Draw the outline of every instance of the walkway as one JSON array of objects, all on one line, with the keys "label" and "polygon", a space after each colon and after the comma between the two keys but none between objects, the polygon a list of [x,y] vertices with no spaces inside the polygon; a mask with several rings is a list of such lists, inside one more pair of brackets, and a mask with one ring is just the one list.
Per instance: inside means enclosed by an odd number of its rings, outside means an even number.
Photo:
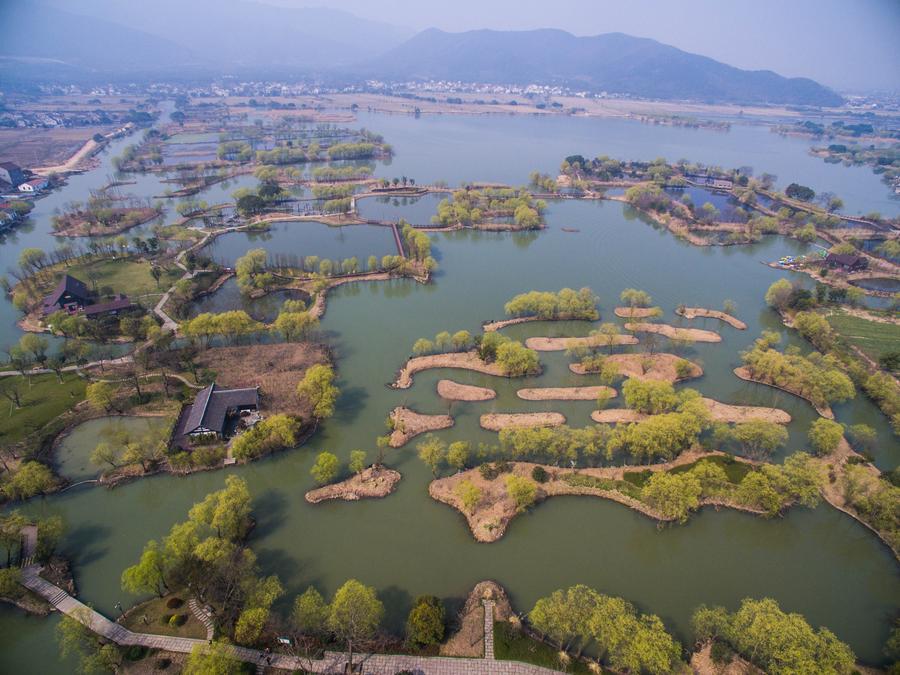
[{"label": "walkway", "polygon": [[[42,567],[33,564],[22,570],[22,584],[43,597],[61,612],[79,621],[96,633],[122,646],[136,645],[173,652],[189,653],[198,645],[208,645],[207,640],[136,633],[110,620],[69,595],[63,590],[39,576]],[[362,672],[368,675],[394,675],[403,669],[419,675],[553,675],[559,672],[536,666],[510,661],[496,661],[491,658],[477,659],[461,659],[446,657],[418,657],[399,655],[371,655],[359,654],[353,660],[362,666]],[[346,662],[345,653],[325,652],[323,659],[311,660],[283,654],[272,654],[269,667],[293,671],[303,669],[317,673],[343,673]],[[267,661],[263,651],[230,645],[229,650],[234,658],[259,666]],[[485,602],[485,630],[488,628],[487,615],[493,616],[493,604]],[[488,643],[493,656],[492,629],[486,636],[486,654]]]},{"label": "walkway", "polygon": [[495,660],[494,647],[494,637],[493,633],[494,615],[493,611],[495,604],[493,600],[483,599],[482,603],[484,610],[484,658],[488,660]]},{"label": "walkway", "polygon": [[188,604],[191,611],[197,620],[201,622],[206,629],[207,635],[207,640],[212,640],[214,637],[214,625],[209,611],[200,605],[200,604],[195,598],[191,598]]}]

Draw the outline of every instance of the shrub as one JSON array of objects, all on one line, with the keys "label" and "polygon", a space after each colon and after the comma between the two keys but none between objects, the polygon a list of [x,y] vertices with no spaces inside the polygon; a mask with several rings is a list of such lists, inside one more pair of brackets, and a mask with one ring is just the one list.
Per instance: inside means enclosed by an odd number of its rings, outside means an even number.
[{"label": "shrub", "polygon": [[549,479],[549,475],[543,467],[539,466],[535,466],[531,473],[532,477],[536,482],[541,483],[545,483]]},{"label": "shrub", "polygon": [[586,474],[574,473],[570,473],[562,476],[562,480],[574,487],[583,487],[604,490],[616,490],[616,482],[610,479],[598,478]]},{"label": "shrub", "polygon": [[203,466],[207,467],[216,466],[225,459],[225,448],[219,445],[214,446],[204,446],[194,449],[191,455],[193,464],[197,466]]},{"label": "shrub", "polygon": [[166,607],[170,609],[176,609],[182,606],[184,602],[181,598],[177,597],[173,597],[168,599],[166,603]]},{"label": "shrub", "polygon": [[187,614],[173,614],[168,623],[169,626],[175,627],[179,627],[185,624],[187,620]]},{"label": "shrub", "polygon": [[159,658],[155,663],[156,669],[160,670],[164,670],[168,669],[172,662],[170,658]]},{"label": "shrub", "polygon": [[492,463],[486,463],[479,466],[479,471],[482,477],[486,480],[493,480],[502,474],[511,471],[511,467],[507,461],[499,460]]},{"label": "shrub", "polygon": [[132,645],[127,648],[124,653],[125,660],[134,661],[138,661],[144,658],[148,655],[149,650],[145,647],[138,645]]},{"label": "shrub", "polygon": [[163,614],[160,618],[160,623],[164,625],[169,625],[171,620],[174,616],[173,614]]}]

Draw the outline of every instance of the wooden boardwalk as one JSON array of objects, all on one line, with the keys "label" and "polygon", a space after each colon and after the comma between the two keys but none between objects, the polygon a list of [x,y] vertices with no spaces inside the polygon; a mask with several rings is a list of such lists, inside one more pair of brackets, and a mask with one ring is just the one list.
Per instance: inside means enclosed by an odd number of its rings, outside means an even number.
[{"label": "wooden boardwalk", "polygon": [[[419,657],[400,655],[358,654],[354,660],[366,675],[392,675],[405,670],[420,675],[550,675],[561,672],[518,662],[493,660],[493,601],[484,601],[485,615],[485,659],[475,659],[440,657]],[[79,621],[104,638],[123,646],[135,645],[172,652],[189,653],[198,645],[207,645],[209,640],[136,633],[109,619],[71,596],[67,592],[39,576],[42,568],[38,565],[31,565],[22,569],[22,584],[44,598],[59,611]],[[346,654],[326,651],[323,659],[312,660],[281,654],[266,654],[259,650],[229,645],[229,650],[234,658],[256,665],[257,672],[261,672],[266,668],[281,669],[293,671],[304,669],[316,673],[343,673],[346,665]]]}]

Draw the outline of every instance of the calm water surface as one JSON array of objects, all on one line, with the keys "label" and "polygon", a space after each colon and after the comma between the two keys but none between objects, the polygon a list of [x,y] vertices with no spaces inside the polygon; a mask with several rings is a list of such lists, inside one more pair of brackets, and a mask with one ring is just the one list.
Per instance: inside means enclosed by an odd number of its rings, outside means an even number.
[{"label": "calm water surface", "polygon": [[[691,346],[683,355],[702,364],[707,374],[688,385],[722,401],[782,407],[793,416],[789,446],[775,458],[802,447],[815,414],[807,403],[778,391],[738,380],[731,371],[762,330],[779,330],[787,344],[807,345],[782,329],[779,319],[762,303],[766,287],[782,275],[759,262],[809,250],[806,245],[772,236],[748,247],[700,248],[685,245],[617,203],[563,201],[549,205],[549,229],[538,234],[444,233],[431,235],[440,271],[427,287],[409,280],[342,286],[331,295],[321,331],[335,350],[342,392],[337,413],[305,447],[248,466],[228,469],[248,480],[259,522],[251,541],[264,573],[278,573],[291,596],[312,583],[328,594],[350,576],[377,586],[388,608],[388,623],[398,629],[415,595],[426,593],[460,599],[477,581],[491,577],[507,587],[517,608],[525,612],[539,595],[580,582],[625,597],[658,614],[686,642],[690,612],[700,603],[720,603],[734,609],[743,597],[775,597],[785,610],[803,612],[813,625],[828,625],[867,662],[882,662],[881,648],[900,600],[898,568],[890,553],[860,525],[829,507],[791,510],[785,517],[767,521],[730,511],[704,510],[684,526],[657,530],[655,523],[619,505],[588,498],[555,498],[515,520],[500,543],[476,544],[459,514],[427,497],[428,471],[415,456],[414,443],[389,453],[387,462],[402,471],[404,479],[391,497],[370,502],[308,505],[302,496],[313,484],[308,472],[318,451],[330,450],[346,461],[352,449],[373,450],[389,410],[398,405],[454,415],[457,426],[440,434],[446,440],[497,441],[478,427],[478,416],[489,411],[559,410],[573,427],[589,424],[590,402],[524,402],[514,395],[518,387],[592,384],[594,378],[571,375],[563,353],[542,353],[543,375],[513,382],[457,371],[450,377],[498,389],[494,402],[446,404],[435,395],[435,384],[446,372],[422,373],[408,391],[387,388],[415,339],[444,330],[478,330],[481,321],[501,317],[505,300],[525,290],[589,286],[600,296],[602,320],[610,320],[620,290],[631,285],[649,291],[672,323],[678,303],[716,308],[731,298],[749,329],[741,332],[711,321],[692,324],[722,331],[723,343]],[[522,181],[532,169],[552,170],[562,155],[577,152],[633,157],[682,156],[729,166],[748,163],[791,179],[777,164],[827,168],[820,177],[834,169],[870,196],[883,188],[874,176],[820,163],[794,142],[757,129],[737,128],[726,134],[579,119],[366,117],[361,123],[384,134],[398,152],[391,166],[378,168],[383,175],[404,174],[418,179]],[[186,517],[189,506],[224,483],[225,470],[181,478],[160,476],[110,490],[83,488],[24,505],[25,512],[64,515],[69,529],[62,549],[74,562],[81,597],[105,612],[134,600],[117,585],[122,569],[136,561],[144,544]],[[0,671],[45,673],[70,671],[49,645],[53,620],[32,620],[6,609],[0,613]],[[883,470],[897,466],[900,450],[882,415],[863,397],[836,409],[840,422],[873,424],[880,431],[876,462]],[[514,337],[588,333],[591,323],[517,325],[507,331]],[[308,256],[308,223],[289,223],[292,236],[282,252]],[[20,234],[16,248],[48,237],[39,221],[32,232]],[[727,161],[742,137],[747,156]],[[753,159],[768,144],[770,165]],[[233,251],[258,246],[245,236]]]}]

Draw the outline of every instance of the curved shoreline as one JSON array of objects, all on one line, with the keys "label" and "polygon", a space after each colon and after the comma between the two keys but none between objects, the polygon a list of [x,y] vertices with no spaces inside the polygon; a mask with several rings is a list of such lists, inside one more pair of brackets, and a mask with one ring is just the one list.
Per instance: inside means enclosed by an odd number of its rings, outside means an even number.
[{"label": "curved shoreline", "polygon": [[[525,339],[525,346],[536,351],[561,351],[581,346],[592,347],[604,347],[609,345],[609,338],[605,336],[570,337],[533,337]],[[639,344],[639,340],[631,335],[619,334],[613,340],[612,345],[634,345]]]},{"label": "curved shoreline", "polygon": [[328,500],[337,499],[348,501],[354,501],[370,498],[383,498],[392,493],[396,485],[402,478],[400,472],[378,465],[372,466],[357,474],[343,481],[318,488],[306,492],[305,499],[308,503],[315,504]]},{"label": "curved shoreline", "polygon": [[652,317],[661,314],[661,310],[656,307],[636,307],[632,308],[628,307],[617,307],[613,310],[615,315],[620,318],[632,319]]},{"label": "curved shoreline", "polygon": [[400,371],[391,386],[398,389],[406,389],[412,385],[414,375],[419,372],[431,369],[444,368],[470,370],[484,374],[505,377],[504,373],[496,363],[487,363],[480,358],[475,350],[467,352],[455,352],[410,358]]},{"label": "curved shoreline", "polygon": [[[703,369],[697,364],[670,353],[664,353],[648,354],[638,353],[636,354],[616,354],[605,357],[606,360],[616,365],[621,375],[643,380],[660,380],[674,383],[682,380],[702,377]],[[685,361],[691,366],[691,373],[680,379],[677,374],[675,364],[681,361]],[[570,363],[569,367],[570,371],[579,375],[590,375],[594,373],[585,369],[580,363]],[[642,363],[646,360],[649,365],[645,372]]]},{"label": "curved shoreline", "polygon": [[721,311],[695,307],[676,308],[676,313],[690,320],[697,318],[716,318],[726,323],[739,330],[747,330],[747,324],[731,315]]},{"label": "curved shoreline", "polygon": [[570,387],[525,388],[517,391],[517,397],[524,400],[537,401],[558,400],[562,401],[573,400],[596,400],[602,395],[608,398],[614,398],[618,395],[615,389],[605,386],[591,386],[581,387]]},{"label": "curved shoreline", "polygon": [[[429,496],[457,510],[464,516],[472,534],[477,541],[484,543],[492,543],[502,538],[511,522],[519,513],[507,494],[504,481],[500,479],[489,481],[482,477],[478,469],[471,469],[448,477],[435,480],[429,484]],[[705,458],[728,455],[720,451],[705,452],[692,450],[684,453],[671,462],[647,466],[628,466],[599,468],[563,469],[550,465],[526,462],[512,462],[510,474],[531,480],[532,471],[539,466],[554,478],[537,486],[536,504],[555,496],[592,496],[617,502],[661,523],[673,522],[674,518],[668,518],[647,505],[617,490],[605,490],[599,488],[569,485],[561,476],[574,473],[610,480],[623,480],[626,473],[634,473],[667,471],[683,465],[689,465]],[[479,504],[473,512],[467,513],[455,488],[463,481],[469,481],[481,490],[482,496]],[[700,507],[709,506],[730,508],[756,515],[762,515],[762,511],[717,498],[700,499]],[[752,465],[756,462],[735,456],[735,461]]]},{"label": "curved shoreline", "polygon": [[[702,400],[709,412],[711,421],[730,423],[742,423],[751,420],[761,420],[784,425],[789,424],[792,418],[786,411],[776,408],[757,406],[745,406],[728,404],[704,397]],[[611,424],[639,422],[652,416],[627,408],[612,408],[610,409],[596,410],[591,413],[591,419],[597,423]]]},{"label": "curved shoreline", "polygon": [[700,329],[686,328],[680,328],[666,324],[658,324],[638,322],[629,322],[624,324],[626,329],[637,332],[643,332],[660,334],[670,339],[680,340],[690,340],[696,342],[703,342],[714,343],[721,342],[722,338],[719,334],[714,332]]},{"label": "curved shoreline", "polygon": [[534,413],[490,413],[481,416],[479,422],[482,428],[491,431],[500,431],[507,428],[525,428],[559,426],[566,424],[565,416],[557,412],[536,412]]},{"label": "curved shoreline", "polygon": [[454,425],[455,421],[450,415],[434,415],[418,413],[408,408],[400,406],[394,409],[390,414],[390,418],[394,426],[389,443],[391,448],[400,448],[413,438],[424,433],[449,428]]},{"label": "curved shoreline", "polygon": [[782,391],[807,401],[816,411],[822,417],[833,420],[834,414],[830,406],[819,407],[808,398],[798,393],[785,388],[779,385],[754,378],[746,366],[740,366],[732,371],[737,377],[743,380],[771,387]]},{"label": "curved shoreline", "polygon": [[463,384],[449,379],[443,379],[437,382],[437,393],[442,399],[453,401],[462,401],[475,402],[495,399],[497,395],[495,390],[489,388]]}]

